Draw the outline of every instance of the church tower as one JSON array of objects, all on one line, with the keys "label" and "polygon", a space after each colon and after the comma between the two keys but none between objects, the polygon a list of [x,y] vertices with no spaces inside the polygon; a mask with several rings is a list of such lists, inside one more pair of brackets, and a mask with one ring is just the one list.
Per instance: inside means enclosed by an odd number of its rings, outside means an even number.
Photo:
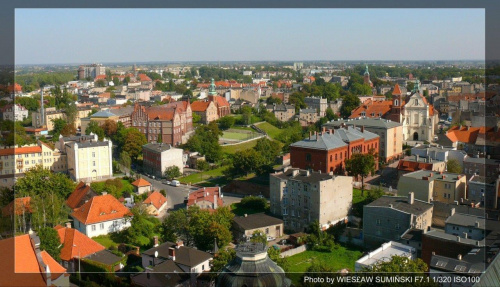
[{"label": "church tower", "polygon": [[402,106],[403,105],[402,100],[402,93],[400,88],[398,84],[396,84],[392,92],[392,107],[391,111],[392,117],[391,115],[391,120],[398,122],[401,122]]},{"label": "church tower", "polygon": [[370,75],[368,70],[368,66],[366,64],[366,67],[364,75],[364,84],[369,85],[371,87],[373,87],[373,84],[370,79]]},{"label": "church tower", "polygon": [[216,88],[213,77],[211,80],[211,85],[210,83],[208,95],[211,96],[215,96],[217,95]]}]

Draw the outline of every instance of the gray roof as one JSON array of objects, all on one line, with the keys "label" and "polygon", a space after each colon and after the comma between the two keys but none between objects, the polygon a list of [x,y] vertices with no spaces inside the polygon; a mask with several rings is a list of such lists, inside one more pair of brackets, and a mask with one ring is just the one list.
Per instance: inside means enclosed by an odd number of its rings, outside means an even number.
[{"label": "gray roof", "polygon": [[[291,168],[281,173],[270,174],[271,176],[282,179],[287,180],[295,180],[297,181],[313,183],[330,179],[335,178],[335,176],[327,174],[328,173],[322,173],[311,171],[302,170],[295,168]],[[299,170],[299,171],[294,177],[293,175],[293,171],[295,170]]]},{"label": "gray roof", "polygon": [[499,164],[500,166],[500,160],[490,159],[484,158],[468,157],[463,161],[465,162],[478,163],[482,164],[486,164],[490,165]]},{"label": "gray roof", "polygon": [[384,128],[388,129],[400,126],[403,124],[396,122],[380,118],[371,118],[363,117],[361,118],[350,119],[344,120],[346,119],[333,120],[323,125],[325,127],[339,127],[341,124],[361,126],[369,127]]},{"label": "gray roof", "polygon": [[118,116],[130,115],[133,112],[134,108],[134,107],[130,105],[131,106],[121,107],[117,109],[114,109],[110,110],[112,113]]},{"label": "gray roof", "polygon": [[300,109],[300,113],[312,113],[316,114],[317,112],[317,110],[312,108],[306,108],[304,109]]},{"label": "gray roof", "polygon": [[271,105],[267,105],[266,109],[273,109],[273,111],[287,111],[289,109],[295,109],[295,106],[293,105],[286,105],[282,103],[281,104]]},{"label": "gray roof", "polygon": [[87,256],[85,258],[98,262],[103,263],[107,265],[111,265],[123,259],[120,257],[105,249]]},{"label": "gray roof", "polygon": [[107,110],[102,110],[104,111],[100,111],[90,116],[90,118],[104,118],[115,117],[116,115]]},{"label": "gray roof", "polygon": [[312,135],[312,137],[294,143],[289,146],[296,147],[302,147],[306,148],[324,150],[328,150],[346,146],[348,145],[339,137],[334,134],[325,133],[321,135]]},{"label": "gray roof", "polygon": [[[467,227],[472,227],[484,229],[485,227],[485,218],[480,216],[465,214],[455,213],[455,214],[449,217],[445,220],[445,224],[450,224],[462,226]],[[476,222],[480,226],[476,227],[475,226]]]},{"label": "gray roof", "polygon": [[[181,246],[175,250],[175,262],[187,266],[192,267],[197,265],[213,257],[212,255],[206,252],[202,251],[189,247]],[[154,257],[155,251],[158,251],[158,257],[169,258],[169,248],[171,247],[176,248],[176,243],[166,242],[158,246],[150,249],[142,253]]]},{"label": "gray roof", "polygon": [[480,247],[485,246],[485,240],[477,241],[479,240],[472,240],[474,239],[460,237],[456,235],[446,233],[442,230],[438,229],[433,229],[424,233],[424,236],[428,236],[442,239],[450,241],[457,242],[460,240],[459,242],[466,245],[471,245]]},{"label": "gray roof", "polygon": [[259,213],[255,214],[250,214],[246,216],[233,217],[233,221],[243,229],[246,230],[250,230],[254,229],[263,228],[280,224],[283,224],[283,220],[267,215],[263,213]]},{"label": "gray roof", "polygon": [[434,207],[432,217],[432,225],[438,227],[445,227],[445,221],[450,215],[451,209],[455,208],[455,213],[468,214],[484,217],[485,215],[485,210],[481,208],[474,208],[469,205],[462,205],[450,204],[437,201],[433,201],[432,203]]},{"label": "gray roof", "polygon": [[418,171],[411,172],[403,175],[403,177],[405,177],[417,179],[421,179],[424,177],[428,177],[430,182],[431,181],[436,180],[450,182],[456,182],[461,177],[466,175],[461,175],[453,173],[435,171],[423,170],[416,170]]},{"label": "gray roof", "polygon": [[158,152],[163,152],[167,150],[174,149],[178,149],[173,147],[169,144],[159,143],[150,143],[145,145],[144,144],[143,148],[153,151]]},{"label": "gray roof", "polygon": [[98,147],[101,146],[108,146],[108,142],[106,141],[86,141],[82,142],[72,142],[65,144],[72,147],[74,144],[78,144],[78,148]]},{"label": "gray roof", "polygon": [[486,177],[478,175],[475,175],[470,178],[469,183],[474,183],[491,184],[489,185],[493,184],[493,186],[496,182],[496,179],[494,178]]},{"label": "gray roof", "polygon": [[408,204],[408,197],[383,196],[378,199],[365,206],[366,207],[385,207],[389,208],[391,204],[393,209],[412,214],[419,215],[433,208],[432,204],[416,199],[415,198],[413,204]]},{"label": "gray roof", "polygon": [[[468,275],[469,277],[471,273],[475,273],[476,275],[480,275],[485,269],[485,264],[482,262],[477,262],[477,260],[473,263],[469,262],[464,258],[461,260],[456,259],[438,255],[432,255],[430,265],[429,267],[433,269],[438,269],[451,272],[458,273],[463,273]],[[481,253],[481,249],[483,252],[482,256],[484,259],[484,248],[477,248],[477,253]],[[473,257],[481,258],[480,254]],[[468,256],[469,259],[473,256]],[[472,251],[476,252],[474,248]]]}]

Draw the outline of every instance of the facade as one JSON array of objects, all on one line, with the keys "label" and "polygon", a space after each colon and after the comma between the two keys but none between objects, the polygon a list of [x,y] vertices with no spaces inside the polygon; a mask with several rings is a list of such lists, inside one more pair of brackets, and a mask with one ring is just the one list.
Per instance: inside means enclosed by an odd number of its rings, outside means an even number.
[{"label": "facade", "polygon": [[458,150],[454,147],[435,146],[427,145],[417,145],[411,149],[411,156],[419,156],[419,158],[424,158],[431,159],[434,161],[439,161],[446,162],[450,159],[457,160],[463,168],[463,161],[467,158],[467,154],[463,151]]},{"label": "facade", "polygon": [[295,115],[295,106],[293,105],[288,105],[281,103],[283,104],[279,104],[267,105],[266,109],[270,112],[274,113],[275,117],[279,120],[284,122],[287,121],[291,120]]},{"label": "facade", "polygon": [[68,172],[72,180],[77,181],[82,181],[87,182],[111,178],[113,176],[112,163],[112,144],[111,140],[99,141],[95,139],[97,137],[80,136],[68,141],[63,138],[59,140],[64,142],[64,145],[68,162]]},{"label": "facade", "polygon": [[[32,126],[36,128],[46,127],[48,131],[52,131],[54,128],[54,123],[53,121],[57,119],[65,119],[65,115],[63,111],[58,111],[54,108],[46,108],[43,114],[40,110],[37,112],[32,112]],[[43,120],[42,118],[43,115]]]},{"label": "facade", "polygon": [[175,102],[164,105],[147,107],[137,104],[134,106],[134,110],[131,115],[132,128],[133,126],[146,136],[148,142],[153,143],[160,142],[176,146],[187,141],[188,138],[192,131],[192,112],[190,102]]},{"label": "facade", "polygon": [[105,235],[112,232],[118,232],[131,226],[130,220],[127,217],[133,216],[129,209],[122,204],[115,198],[111,195],[103,193],[103,195],[94,197],[80,207],[74,210],[70,215],[74,221],[74,228],[89,237],[92,237],[100,235]]},{"label": "facade", "polygon": [[317,122],[319,118],[318,115],[317,110],[308,108],[309,109],[300,109],[299,111],[299,115],[298,119],[303,127],[305,127],[311,124],[313,124]]},{"label": "facade", "polygon": [[364,256],[355,262],[355,271],[358,272],[373,268],[373,266],[383,262],[387,262],[391,260],[393,256],[400,256],[405,257],[411,260],[416,260],[416,249],[410,246],[399,243],[394,241],[390,241],[385,243],[380,247]]},{"label": "facade", "polygon": [[219,119],[220,118],[230,114],[231,110],[229,102],[227,101],[225,97],[214,95],[209,95],[208,98],[209,101],[214,102],[215,105],[217,109],[217,113]]},{"label": "facade", "polygon": [[331,225],[341,221],[346,220],[352,204],[352,177],[340,176],[334,176],[333,174],[313,172],[306,170],[292,168],[278,173],[270,174],[270,209],[272,214],[283,218],[284,224],[284,228],[296,231],[304,231],[312,221],[318,220],[321,227],[326,229]]},{"label": "facade", "polygon": [[211,123],[209,122],[215,121],[219,118],[218,113],[218,109],[213,101],[196,101],[191,104],[192,111],[201,117],[201,123],[206,124]]},{"label": "facade", "polygon": [[183,156],[183,150],[178,148],[173,147],[169,144],[157,143],[150,143],[143,146],[143,166],[144,170],[158,177],[162,177],[166,169],[171,166],[177,166],[182,175],[184,169]]},{"label": "facade", "polygon": [[4,106],[1,111],[3,120],[18,121],[22,121],[28,117],[28,110],[24,107],[18,104],[9,104],[5,106]]},{"label": "facade", "polygon": [[[402,112],[403,130],[403,141],[426,141],[430,142],[433,140],[435,132],[437,128],[438,120],[438,115],[435,111],[432,105],[429,104],[424,96],[416,89],[413,94],[408,99]],[[418,86],[417,82],[416,86]]]},{"label": "facade", "polygon": [[85,117],[81,119],[81,134],[85,134],[87,128],[91,121],[94,121],[101,125],[107,120],[112,120],[110,121],[118,122],[119,117],[108,110],[103,110],[94,114],[89,117]]},{"label": "facade", "polygon": [[454,235],[479,241],[485,239],[485,218],[474,215],[455,213],[448,217],[445,222],[445,233]]},{"label": "facade", "polygon": [[412,192],[415,194],[415,198],[426,202],[437,201],[447,203],[462,202],[466,197],[466,179],[465,175],[442,172],[419,170],[404,175],[399,179],[398,186],[398,194],[404,196]]},{"label": "facade", "polygon": [[479,206],[488,209],[498,209],[499,205],[499,200],[500,178],[488,178],[483,176],[477,175],[473,175],[470,179],[468,183],[467,192],[467,199],[471,201],[475,204],[479,204]]},{"label": "facade", "polygon": [[190,192],[187,198],[186,202],[186,206],[188,207],[195,205],[203,209],[211,210],[211,211],[215,210],[219,207],[223,206],[223,195],[219,187],[204,187],[197,190]]},{"label": "facade", "polygon": [[402,124],[389,120],[378,118],[377,119],[364,117],[363,118],[359,118],[344,120],[333,120],[323,125],[326,129],[335,128],[339,128],[343,125],[364,127],[364,129],[377,135],[380,137],[379,157],[379,161],[389,162],[390,161],[401,158],[403,154],[402,147],[403,144],[402,139],[402,130],[403,132]]},{"label": "facade", "polygon": [[89,77],[93,80],[98,76],[102,75],[106,75],[106,68],[100,64],[93,64],[89,65],[83,65],[79,67],[78,72],[78,76],[79,80],[83,80]]},{"label": "facade", "polygon": [[394,240],[398,241],[403,234],[410,228],[424,230],[432,224],[432,212],[433,208],[432,204],[414,198],[414,194],[410,192],[407,197],[395,196],[384,196],[363,207],[363,233],[365,246],[370,247],[375,247],[388,241]]},{"label": "facade", "polygon": [[148,193],[152,191],[152,185],[146,180],[142,178],[140,178],[135,181],[131,183],[134,187],[137,194],[142,194],[146,192],[148,192]]},{"label": "facade", "polygon": [[405,158],[400,160],[397,167],[398,173],[398,178],[405,174],[413,172],[420,170],[424,170],[435,171],[441,172],[446,170],[446,162],[442,161],[434,160],[430,157],[426,158],[417,155]]},{"label": "facade", "polygon": [[274,238],[280,238],[284,233],[284,225],[283,220],[278,218],[267,215],[263,213],[257,213],[248,215],[233,217],[233,238],[239,241],[246,241],[246,239],[251,238],[254,232],[258,230],[262,231],[265,235]]},{"label": "facade", "polygon": [[323,117],[326,115],[326,111],[328,107],[327,99],[325,99],[317,97],[306,97],[305,96],[304,101],[308,108],[315,110],[319,115],[319,117]]},{"label": "facade", "polygon": [[469,179],[476,174],[484,177],[491,178],[497,178],[500,170],[500,160],[485,158],[480,158],[476,156],[474,157],[467,157],[464,161],[464,169],[463,171]]},{"label": "facade", "polygon": [[[336,129],[329,129],[328,132],[324,126],[321,133],[310,134],[309,138],[303,140],[290,145],[291,166],[296,168],[305,169],[310,169],[326,173],[331,172],[340,173],[344,171],[345,167],[345,160],[349,159],[355,153],[359,152],[364,154],[372,152],[379,155],[379,136],[363,128],[365,127],[358,128],[351,126],[343,126],[342,128]],[[376,161],[376,169],[378,169],[378,161]]]}]

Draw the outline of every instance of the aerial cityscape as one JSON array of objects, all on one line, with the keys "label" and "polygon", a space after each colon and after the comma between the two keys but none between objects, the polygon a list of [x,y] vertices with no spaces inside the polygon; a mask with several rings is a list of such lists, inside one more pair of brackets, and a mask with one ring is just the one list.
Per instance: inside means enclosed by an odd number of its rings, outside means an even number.
[{"label": "aerial cityscape", "polygon": [[0,286],[476,286],[500,286],[500,87],[499,66],[485,65],[484,12],[480,9],[357,9],[336,10],[182,9],[176,10],[76,9],[63,13],[57,9],[16,9],[16,73],[0,80]]}]

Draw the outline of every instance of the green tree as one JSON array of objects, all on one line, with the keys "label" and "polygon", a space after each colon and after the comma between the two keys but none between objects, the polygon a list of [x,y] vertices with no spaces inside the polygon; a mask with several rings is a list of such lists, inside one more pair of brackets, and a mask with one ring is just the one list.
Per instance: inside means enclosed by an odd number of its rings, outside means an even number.
[{"label": "green tree", "polygon": [[228,249],[220,249],[220,251],[214,256],[212,264],[211,273],[212,277],[214,277],[218,276],[218,273],[222,271],[224,267],[236,257],[236,251],[233,249]]},{"label": "green tree", "polygon": [[277,249],[273,247],[269,247],[267,251],[269,258],[280,266],[286,272],[288,272],[290,268],[290,264],[287,258],[287,257],[280,258],[280,253],[281,253],[280,249]]},{"label": "green tree", "polygon": [[361,190],[363,196],[364,192],[364,179],[370,174],[374,174],[376,165],[375,159],[376,157],[372,152],[364,154],[360,153],[354,153],[351,157],[345,161],[345,166],[348,173],[352,176],[356,177],[361,176],[362,185]]},{"label": "green tree", "polygon": [[104,135],[108,138],[112,138],[116,133],[118,128],[118,123],[112,120],[108,119],[104,121],[100,126],[103,130],[104,131]]},{"label": "green tree", "polygon": [[118,77],[113,77],[112,79],[114,86],[116,86],[120,85],[120,81]]},{"label": "green tree", "polygon": [[132,159],[136,160],[141,153],[142,153],[142,146],[148,143],[147,142],[145,135],[140,132],[135,128],[130,128],[126,130],[128,131],[127,132],[124,140],[123,151],[125,151],[129,154]]},{"label": "green tree", "polygon": [[48,227],[43,227],[45,228],[41,228],[38,232],[38,235],[40,239],[40,249],[45,251],[50,254],[52,258],[53,258],[57,261],[60,261],[60,257],[61,245],[58,233],[55,229]]},{"label": "green tree", "polygon": [[197,164],[196,165],[198,170],[203,171],[207,171],[210,167],[209,163],[207,161],[203,160],[197,160]]},{"label": "green tree", "polygon": [[260,243],[267,245],[267,237],[265,233],[261,230],[255,230],[252,234],[251,238],[250,239],[251,242]]},{"label": "green tree", "polygon": [[460,174],[463,172],[462,167],[459,162],[455,159],[449,159],[446,164],[447,171],[451,173],[455,173]]},{"label": "green tree", "polygon": [[192,116],[193,123],[195,123],[195,124],[200,122],[201,120],[201,116],[199,114],[195,113],[193,113]]},{"label": "green tree", "polygon": [[131,220],[131,226],[127,229],[123,231],[121,235],[123,236],[124,241],[140,247],[150,247],[152,244],[151,240],[154,236],[156,231],[160,225],[160,221],[156,218],[148,214],[148,213],[143,205],[139,205],[131,209],[133,216]]},{"label": "green tree", "polygon": [[99,124],[97,121],[90,121],[90,122],[85,131],[86,135],[90,135],[92,133],[96,135],[101,142],[104,138],[105,134],[104,130]]},{"label": "green tree", "polygon": [[120,154],[120,158],[119,163],[124,167],[129,170],[131,169],[131,159],[129,155],[126,151],[122,151]]},{"label": "green tree", "polygon": [[326,111],[326,117],[329,121],[338,119],[338,117],[329,106]]},{"label": "green tree", "polygon": [[226,130],[232,127],[235,123],[235,118],[231,116],[224,116],[218,120],[219,128],[222,130]]},{"label": "green tree", "polygon": [[179,167],[178,167],[174,165],[173,166],[167,167],[164,172],[164,175],[167,179],[172,180],[182,175],[180,171]]},{"label": "green tree", "polygon": [[66,137],[77,134],[76,133],[76,129],[74,125],[67,123],[63,128],[60,133],[62,135],[65,137]]},{"label": "green tree", "polygon": [[192,151],[197,151],[206,156],[206,159],[211,162],[216,162],[221,159],[222,155],[222,149],[219,143],[219,138],[222,134],[216,122],[212,122],[207,125],[203,125],[197,128],[194,133],[189,139],[184,147]]},{"label": "green tree", "polygon": [[244,174],[248,175],[250,173],[256,171],[263,164],[264,160],[261,154],[260,154],[254,149],[245,149],[247,150],[238,151],[232,155],[232,164],[229,170],[230,174],[234,177],[235,176]]},{"label": "green tree", "polygon": [[356,96],[351,94],[348,94],[343,98],[342,105],[340,109],[340,113],[343,118],[348,118],[353,110],[358,107],[361,103],[360,99]]}]

